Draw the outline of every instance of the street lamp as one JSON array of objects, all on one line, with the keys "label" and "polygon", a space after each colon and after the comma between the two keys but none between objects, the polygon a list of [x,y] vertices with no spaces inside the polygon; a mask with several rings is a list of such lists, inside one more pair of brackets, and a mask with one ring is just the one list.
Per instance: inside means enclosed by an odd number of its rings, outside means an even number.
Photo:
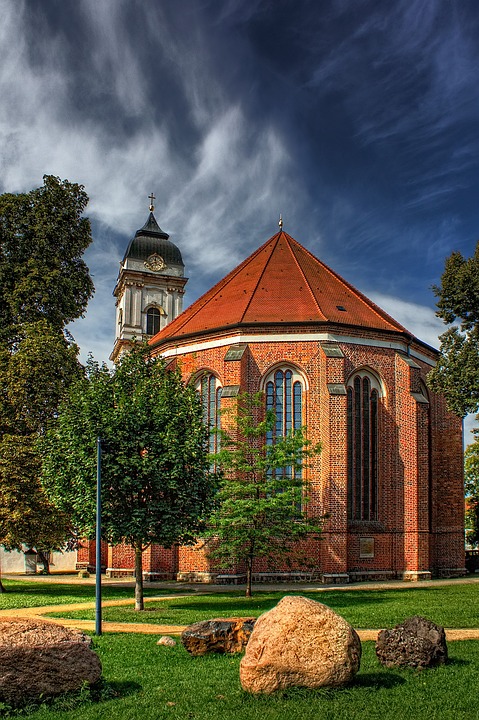
[{"label": "street lamp", "polygon": [[96,589],[95,596],[95,635],[102,635],[102,620],[101,597],[101,455],[102,451],[101,442],[101,438],[97,436],[97,486],[96,509],[96,579],[95,587]]}]

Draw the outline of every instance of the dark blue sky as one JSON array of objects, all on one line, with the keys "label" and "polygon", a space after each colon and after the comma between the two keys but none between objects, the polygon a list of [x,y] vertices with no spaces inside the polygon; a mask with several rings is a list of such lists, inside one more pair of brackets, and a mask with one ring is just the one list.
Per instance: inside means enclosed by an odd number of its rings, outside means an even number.
[{"label": "dark blue sky", "polygon": [[85,319],[75,323],[72,330],[85,355],[90,349],[98,359],[107,359],[113,343],[114,305],[111,294],[121,258],[130,237],[147,220],[149,192],[156,193],[156,218],[182,250],[188,276],[187,305],[276,232],[279,213],[283,215],[286,231],[428,343],[435,344],[442,325],[434,316],[435,299],[430,287],[439,281],[446,256],[457,249],[471,256],[479,234],[479,5],[476,0],[151,0],[0,0],[0,153],[0,191],[21,191],[40,186],[44,172],[84,184],[90,197],[89,214],[93,222],[94,242],[87,257],[98,290]]}]

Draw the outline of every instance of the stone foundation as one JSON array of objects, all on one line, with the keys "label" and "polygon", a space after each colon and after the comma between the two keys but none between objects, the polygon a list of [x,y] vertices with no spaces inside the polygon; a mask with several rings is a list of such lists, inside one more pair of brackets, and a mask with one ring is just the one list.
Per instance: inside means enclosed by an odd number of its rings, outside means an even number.
[{"label": "stone foundation", "polygon": [[180,572],[176,573],[176,580],[179,582],[188,582],[197,583],[212,584],[216,582],[219,573],[215,572],[195,571],[189,571],[185,572]]},{"label": "stone foundation", "polygon": [[436,577],[441,578],[447,578],[462,577],[468,574],[466,567],[461,568],[440,568],[435,574]]},{"label": "stone foundation", "polygon": [[367,570],[361,571],[350,571],[349,574],[350,582],[365,582],[378,581],[376,582],[398,579],[396,571],[382,570],[373,571]]},{"label": "stone foundation", "polygon": [[321,580],[322,584],[340,584],[349,583],[350,577],[348,573],[323,573],[321,576]]},{"label": "stone foundation", "polygon": [[[160,571],[157,572],[143,571],[143,578],[144,582],[163,581],[172,580],[176,579],[173,573]],[[106,568],[105,574],[107,578],[134,578],[135,574],[133,569],[123,568]]]},{"label": "stone foundation", "polygon": [[398,574],[398,578],[403,580],[407,582],[414,582],[426,580],[432,580],[432,573],[429,571],[405,571]]}]

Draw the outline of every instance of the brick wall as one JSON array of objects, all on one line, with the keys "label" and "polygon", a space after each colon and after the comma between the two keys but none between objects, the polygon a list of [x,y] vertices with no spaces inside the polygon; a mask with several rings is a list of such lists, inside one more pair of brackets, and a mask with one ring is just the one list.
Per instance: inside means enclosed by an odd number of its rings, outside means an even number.
[{"label": "brick wall", "polygon": [[[297,570],[312,566],[317,572],[331,576],[349,573],[351,577],[406,576],[414,579],[428,573],[439,574],[458,573],[464,570],[464,530],[461,420],[448,412],[441,397],[428,393],[429,403],[419,400],[430,363],[409,358],[392,347],[375,346],[373,341],[385,338],[374,331],[355,331],[348,327],[348,336],[364,337],[364,344],[339,342],[343,357],[328,357],[318,341],[291,338],[268,342],[250,342],[239,360],[224,360],[229,344],[182,353],[179,345],[177,358],[186,381],[192,381],[199,371],[214,372],[223,386],[239,385],[243,391],[253,392],[262,389],[262,381],[278,365],[292,365],[304,380],[304,419],[311,442],[322,444],[322,452],[307,472],[311,484],[311,512],[329,514],[322,541],[311,540],[303,545],[310,562],[301,564]],[[378,517],[376,521],[352,522],[347,519],[347,395],[329,392],[328,384],[346,385],[351,375],[359,369],[367,369],[377,377],[382,389],[378,415]],[[219,571],[207,558],[203,544],[171,551],[150,550],[147,564],[151,572],[157,569],[208,576]],[[133,561],[127,548],[114,548],[109,559],[110,567],[121,567]],[[435,353],[420,345],[418,351],[433,358]],[[266,571],[265,562],[258,561],[255,571]],[[288,567],[284,564],[274,569],[281,571]]]}]

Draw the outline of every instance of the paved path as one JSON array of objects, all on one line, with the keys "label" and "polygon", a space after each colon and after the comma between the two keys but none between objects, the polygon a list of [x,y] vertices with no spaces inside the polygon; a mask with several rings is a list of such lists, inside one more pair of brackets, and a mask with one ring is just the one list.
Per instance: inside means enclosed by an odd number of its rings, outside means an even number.
[{"label": "paved path", "polygon": [[[15,618],[43,618],[46,614],[56,612],[67,612],[79,610],[90,610],[95,608],[95,602],[81,602],[77,603],[50,605],[46,606],[0,610],[0,619]],[[126,632],[163,635],[180,635],[186,626],[150,624],[146,623],[121,623],[102,621],[102,632]],[[449,641],[469,639],[479,639],[479,628],[454,628],[446,630],[446,637]],[[51,622],[65,626],[93,632],[95,628],[95,621],[60,618],[46,618]],[[371,582],[359,585],[338,587],[338,586],[314,588],[318,593],[341,589],[346,590],[373,589]],[[379,629],[356,629],[361,640],[376,640]],[[176,593],[168,596],[145,597],[144,602],[178,599],[182,597],[191,597],[191,593],[183,594]],[[102,607],[134,605],[134,599],[107,600],[102,601]],[[199,590],[197,584],[194,589],[198,595],[208,594],[229,589],[223,585]],[[312,590],[312,586],[287,586],[283,585],[266,587],[272,590]],[[374,589],[388,589],[394,587],[404,587],[404,582],[374,584]],[[432,583],[438,585],[447,584],[451,581],[428,581],[428,585]],[[62,580],[56,579],[52,582],[71,582],[70,578],[63,577]],[[464,581],[479,583],[479,578],[472,578]],[[418,587],[424,587],[425,583],[421,583]],[[260,586],[264,590],[266,586]]]}]

